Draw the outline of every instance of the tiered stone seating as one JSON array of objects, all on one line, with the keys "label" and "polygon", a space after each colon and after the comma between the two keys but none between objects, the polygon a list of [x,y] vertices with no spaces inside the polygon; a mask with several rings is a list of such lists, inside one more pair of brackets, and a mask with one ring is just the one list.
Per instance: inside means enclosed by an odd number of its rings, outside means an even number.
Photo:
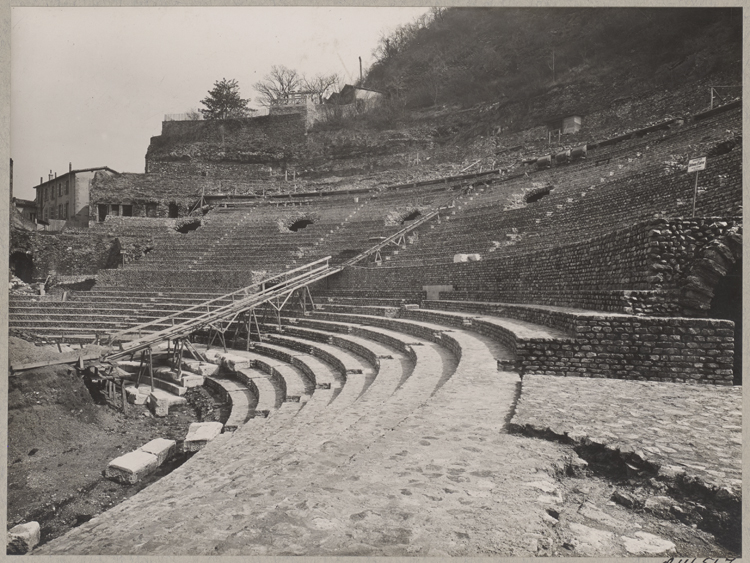
[{"label": "tiered stone seating", "polygon": [[[280,411],[267,419],[256,417],[238,429],[229,440],[210,443],[187,464],[138,495],[65,536],[46,545],[39,553],[52,553],[56,551],[104,553],[114,549],[130,535],[129,527],[116,524],[119,518],[132,521],[131,515],[178,523],[192,517],[198,488],[202,497],[211,488],[217,502],[223,493],[220,483],[227,479],[235,490],[252,494],[255,511],[279,502],[268,492],[283,489],[285,498],[299,498],[311,486],[320,491],[334,471],[341,482],[355,477],[370,482],[378,472],[377,481],[384,479],[391,486],[402,479],[397,476],[417,460],[407,444],[413,442],[414,423],[431,427],[431,442],[448,430],[462,444],[473,443],[457,435],[456,420],[471,421],[473,440],[492,440],[505,424],[518,381],[517,375],[497,371],[496,359],[510,357],[510,353],[488,336],[422,321],[369,317],[364,325],[339,314],[336,320],[323,319],[317,312],[311,318],[299,317],[294,324],[283,324],[286,343],[305,342],[305,346],[322,346],[320,340],[328,340],[328,347],[365,351],[379,360],[369,386],[355,384],[356,394],[345,390],[352,382],[348,376],[341,393],[328,404],[315,403],[316,396],[327,389],[315,389],[309,401],[278,425],[272,426]],[[204,503],[202,513],[204,522],[211,522],[225,531],[216,539],[221,542],[218,552],[235,553],[223,538],[228,539],[234,529],[220,513]],[[453,446],[440,452],[448,465],[478,455],[471,463],[487,464],[494,448],[471,452]],[[149,527],[138,526],[142,541],[129,543],[128,552],[159,552],[157,544],[148,541]],[[251,352],[262,354],[263,348],[281,351],[281,346],[257,343]],[[167,504],[160,499],[177,487],[184,492]],[[99,535],[111,525],[118,525],[118,533],[101,540]],[[461,485],[472,494],[483,486],[466,480]],[[244,553],[255,553],[252,540],[243,539]],[[179,525],[171,531],[172,553],[176,534],[181,534]],[[335,496],[327,495],[327,501],[336,512]],[[542,507],[530,502],[530,512],[543,511]],[[440,505],[430,515],[443,519]],[[144,501],[154,510],[140,514]],[[74,538],[85,532],[85,542]],[[374,462],[373,456],[390,463]]]},{"label": "tiered stone seating", "polygon": [[[629,225],[658,213],[664,216],[678,216],[690,211],[695,179],[682,172],[667,171],[676,155],[691,156],[705,154],[731,129],[740,135],[741,112],[738,108],[672,132],[659,133],[657,138],[644,137],[606,148],[606,154],[600,154],[598,149],[591,152],[587,162],[538,171],[495,184],[490,188],[479,188],[475,194],[457,197],[454,213],[433,230],[426,231],[417,244],[409,247],[392,261],[393,265],[425,264],[448,261],[457,253],[479,253],[491,257],[554,246],[590,238],[592,232],[606,224],[608,230]],[[710,159],[709,169],[730,172],[724,179],[718,178],[718,173],[705,173],[701,182],[708,190],[699,193],[696,206],[698,216],[730,215],[737,212],[736,205],[741,199],[741,184],[738,179],[741,151],[736,151]],[[504,210],[504,206],[512,202],[513,196],[531,188],[532,183],[555,186],[549,195],[539,201],[520,208]],[[659,188],[645,189],[659,178]],[[609,159],[606,165],[597,165],[599,157]],[[494,241],[501,243],[488,255]],[[513,235],[512,244],[506,244],[508,235]]]},{"label": "tiered stone seating", "polygon": [[85,340],[90,341],[98,334],[120,330],[172,314],[177,315],[175,322],[195,316],[198,312],[184,311],[189,307],[223,295],[225,293],[208,292],[203,293],[195,292],[167,293],[156,291],[123,291],[98,287],[89,292],[71,292],[66,301],[41,300],[37,297],[16,295],[11,296],[9,304],[9,329],[56,338],[64,338],[70,341]]}]

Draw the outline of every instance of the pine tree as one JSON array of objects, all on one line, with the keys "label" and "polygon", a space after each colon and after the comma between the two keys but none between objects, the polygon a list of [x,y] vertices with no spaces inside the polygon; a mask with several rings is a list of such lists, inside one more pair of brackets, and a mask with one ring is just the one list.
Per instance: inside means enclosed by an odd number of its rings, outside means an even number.
[{"label": "pine tree", "polygon": [[207,107],[204,109],[199,109],[205,119],[227,119],[245,117],[251,111],[247,106],[249,99],[243,99],[240,97],[239,86],[236,80],[233,79],[228,81],[224,78],[220,81],[215,82],[213,89],[208,92],[208,96],[199,102]]}]

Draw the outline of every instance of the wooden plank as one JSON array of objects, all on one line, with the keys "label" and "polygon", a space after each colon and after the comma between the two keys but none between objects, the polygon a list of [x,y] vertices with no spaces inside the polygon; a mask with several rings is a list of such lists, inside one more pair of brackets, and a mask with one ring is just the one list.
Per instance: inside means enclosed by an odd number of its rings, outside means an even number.
[{"label": "wooden plank", "polygon": [[[59,358],[45,361],[33,362],[22,364],[11,364],[11,371],[22,371],[42,367],[78,362],[79,357],[74,357],[72,358]],[[96,353],[91,353],[80,356],[84,360],[91,360],[100,358],[100,354]]]}]

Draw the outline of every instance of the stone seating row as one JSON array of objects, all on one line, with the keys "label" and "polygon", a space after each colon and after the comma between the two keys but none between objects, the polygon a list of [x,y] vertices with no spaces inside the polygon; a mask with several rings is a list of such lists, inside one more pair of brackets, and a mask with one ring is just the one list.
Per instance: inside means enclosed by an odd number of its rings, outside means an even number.
[{"label": "stone seating row", "polygon": [[[430,260],[442,256],[447,259],[457,252],[487,252],[493,240],[503,242],[508,233],[524,235],[512,245],[497,247],[495,256],[519,252],[525,249],[538,249],[589,238],[591,233],[606,216],[608,227],[626,226],[640,219],[652,216],[655,208],[667,214],[681,215],[692,198],[693,187],[691,178],[666,178],[667,184],[661,190],[649,190],[647,182],[641,183],[638,178],[630,178],[622,182],[604,186],[572,202],[567,201],[564,194],[553,194],[531,207],[487,214],[480,220],[476,217],[458,217],[441,225],[427,236],[420,237],[419,242],[403,254],[403,258]],[[718,181],[715,177],[708,182],[717,184],[697,196],[697,215],[711,216],[730,215],[734,212],[725,203],[715,201],[710,189],[718,189]],[[739,174],[738,162],[741,155],[737,153],[716,158],[716,165]],[[726,197],[727,203],[739,202],[741,198],[740,184],[729,179],[730,183]]]},{"label": "stone seating row", "polygon": [[[699,154],[708,150],[717,141],[711,134],[724,135],[727,127],[739,127],[741,120],[741,112],[735,110],[719,116],[716,121],[702,121],[668,133],[659,133],[659,139],[650,136],[624,141],[616,145],[594,149],[587,160],[572,167],[554,167],[547,170],[533,170],[528,177],[522,176],[498,183],[490,190],[485,199],[487,205],[507,203],[507,192],[515,186],[527,185],[532,181],[551,184],[560,189],[568,187],[581,188],[599,182],[599,178],[605,175],[609,181],[638,172],[649,166],[662,165],[664,160],[671,160],[675,154],[681,154],[686,151],[692,154]],[[604,160],[608,161],[605,167],[598,166]]]}]

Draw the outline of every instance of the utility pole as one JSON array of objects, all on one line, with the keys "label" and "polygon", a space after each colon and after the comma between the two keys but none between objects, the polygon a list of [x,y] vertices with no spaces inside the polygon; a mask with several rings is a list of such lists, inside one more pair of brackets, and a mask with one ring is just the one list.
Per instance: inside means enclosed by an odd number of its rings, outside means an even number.
[{"label": "utility pole", "polygon": [[362,56],[358,57],[359,61],[360,79],[360,86],[361,86],[363,82],[363,78],[362,61],[361,57]]}]

